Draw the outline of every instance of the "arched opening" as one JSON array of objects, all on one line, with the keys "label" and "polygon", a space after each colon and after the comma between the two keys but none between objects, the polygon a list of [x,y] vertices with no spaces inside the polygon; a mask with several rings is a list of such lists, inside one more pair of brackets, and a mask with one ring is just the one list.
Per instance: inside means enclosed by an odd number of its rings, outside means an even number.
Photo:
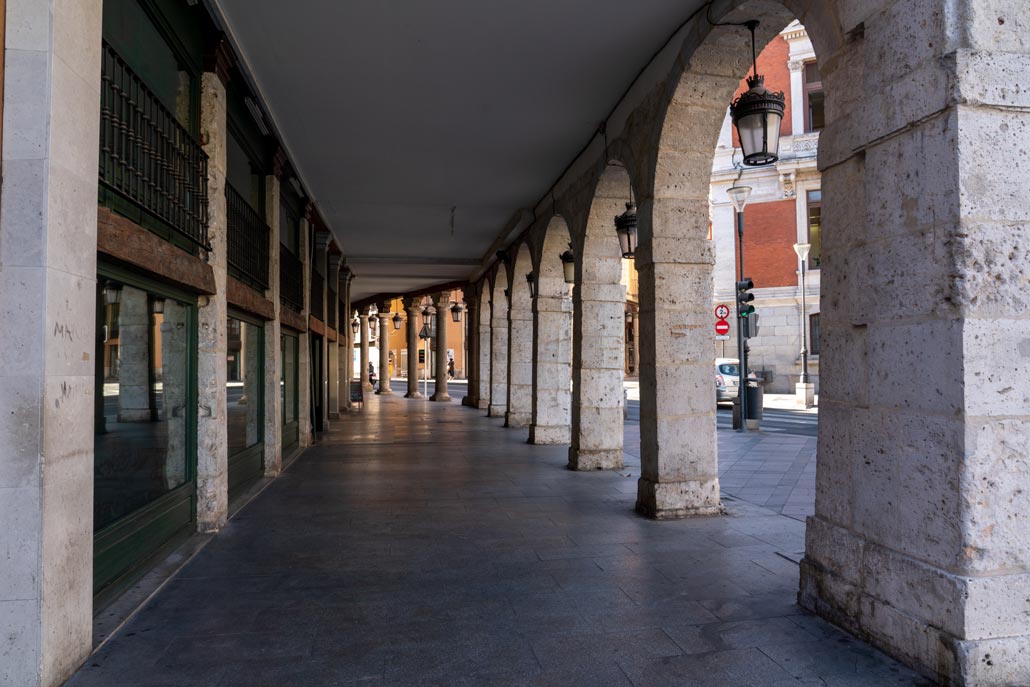
[{"label": "arched opening", "polygon": [[556,215],[549,222],[544,233],[535,271],[536,295],[533,306],[533,329],[535,333],[533,344],[533,402],[529,441],[534,444],[565,444],[570,442],[571,411],[572,303],[570,285],[566,284],[561,256],[569,249],[571,238],[565,219]]},{"label": "arched opening", "polygon": [[617,163],[607,164],[596,185],[581,243],[576,249],[576,284],[573,294],[573,355],[572,432],[568,467],[575,470],[618,469],[623,466],[624,398],[623,386],[625,289],[622,283],[622,260],[613,224],[614,218],[625,210],[625,205],[630,199],[630,177],[625,167]]},{"label": "arched opening", "polygon": [[505,264],[499,263],[496,267],[491,279],[490,360],[490,389],[488,411],[490,417],[505,417],[507,409],[508,381],[508,311],[509,307],[508,274]]},{"label": "arched opening", "polygon": [[505,426],[515,428],[529,427],[532,418],[533,336],[532,298],[527,278],[532,276],[533,266],[529,246],[524,241],[520,246],[514,260],[509,288],[510,304],[508,319],[509,354],[508,365],[508,394]]},{"label": "arched opening", "polygon": [[484,279],[479,285],[477,290],[478,306],[476,349],[478,356],[477,372],[475,381],[477,388],[475,397],[478,408],[485,409],[489,406],[491,375],[491,352],[492,348],[491,327],[491,289],[489,279]]}]

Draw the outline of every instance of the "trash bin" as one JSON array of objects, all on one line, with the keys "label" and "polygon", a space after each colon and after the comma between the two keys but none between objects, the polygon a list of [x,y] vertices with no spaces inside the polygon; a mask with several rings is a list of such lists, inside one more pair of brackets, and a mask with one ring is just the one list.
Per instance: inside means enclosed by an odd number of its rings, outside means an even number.
[{"label": "trash bin", "polygon": [[732,400],[732,429],[736,430],[740,429],[741,423],[740,415],[741,415],[740,397],[739,395]]},{"label": "trash bin", "polygon": [[751,385],[749,384],[747,388],[747,411],[748,419],[753,420],[761,420],[763,417],[764,393],[764,388],[760,385]]}]

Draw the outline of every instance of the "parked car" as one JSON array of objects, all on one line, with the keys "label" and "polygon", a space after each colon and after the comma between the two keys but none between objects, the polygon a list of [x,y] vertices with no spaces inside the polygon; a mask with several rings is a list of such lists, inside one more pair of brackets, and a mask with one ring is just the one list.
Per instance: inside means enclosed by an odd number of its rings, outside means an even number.
[{"label": "parked car", "polygon": [[[739,360],[734,358],[717,358],[715,362],[716,368],[716,403],[731,402],[739,396]],[[749,383],[753,386],[760,383],[761,379],[752,369],[748,376]]]}]

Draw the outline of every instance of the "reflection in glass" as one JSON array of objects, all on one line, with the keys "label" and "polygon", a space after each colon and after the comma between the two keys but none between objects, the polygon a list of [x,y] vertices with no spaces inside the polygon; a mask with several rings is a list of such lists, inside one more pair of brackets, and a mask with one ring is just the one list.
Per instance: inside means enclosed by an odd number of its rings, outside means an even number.
[{"label": "reflection in glass", "polygon": [[227,426],[229,456],[261,443],[260,409],[261,405],[262,355],[261,328],[234,318],[229,317],[227,329]]},{"label": "reflection in glass", "polygon": [[297,421],[297,354],[298,338],[291,336],[283,336],[281,340],[282,348],[282,379],[281,383],[283,415],[283,425]]},{"label": "reflection in glass", "polygon": [[98,404],[98,413],[103,415],[95,421],[94,526],[97,530],[143,507],[188,481],[187,444],[188,377],[189,371],[188,343],[190,306],[111,280],[102,280],[98,319],[104,322],[96,353],[104,363],[103,381],[97,386],[104,402]]}]

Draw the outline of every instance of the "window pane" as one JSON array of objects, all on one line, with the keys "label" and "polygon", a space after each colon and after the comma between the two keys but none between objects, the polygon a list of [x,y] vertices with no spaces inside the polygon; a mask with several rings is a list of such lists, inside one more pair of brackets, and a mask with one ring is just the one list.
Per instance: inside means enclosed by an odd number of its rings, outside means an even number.
[{"label": "window pane", "polygon": [[808,239],[811,246],[809,256],[809,268],[814,269],[820,267],[821,261],[821,191],[812,191],[807,193],[808,199]]},{"label": "window pane", "polygon": [[817,313],[810,316],[810,326],[809,330],[810,336],[809,350],[812,355],[818,355],[820,351],[819,343],[820,339],[819,333],[819,314]]},{"label": "window pane", "polygon": [[281,382],[283,415],[283,425],[288,424],[297,420],[297,354],[298,338],[291,336],[282,336],[282,378]]},{"label": "window pane", "polygon": [[805,64],[805,79],[806,83],[817,83],[821,82],[821,77],[818,70],[817,62],[811,61]]},{"label": "window pane", "polygon": [[94,528],[98,530],[136,511],[190,480],[190,471],[187,452],[187,434],[192,402],[188,397],[190,365],[189,350],[190,306],[128,285],[101,279],[104,288],[97,306],[104,321],[97,352],[104,362],[102,398],[95,421]]},{"label": "window pane", "polygon": [[229,455],[234,454],[256,445],[262,441],[262,420],[261,416],[262,392],[263,345],[261,328],[230,317],[228,321],[227,354],[227,426]]},{"label": "window pane", "polygon": [[232,188],[236,190],[259,215],[264,216],[264,209],[262,205],[262,191],[263,177],[255,172],[250,159],[238,139],[230,132],[227,141],[227,181]]},{"label": "window pane", "polygon": [[808,131],[819,131],[823,129],[825,125],[824,106],[824,93],[820,90],[813,90],[808,93]]}]

